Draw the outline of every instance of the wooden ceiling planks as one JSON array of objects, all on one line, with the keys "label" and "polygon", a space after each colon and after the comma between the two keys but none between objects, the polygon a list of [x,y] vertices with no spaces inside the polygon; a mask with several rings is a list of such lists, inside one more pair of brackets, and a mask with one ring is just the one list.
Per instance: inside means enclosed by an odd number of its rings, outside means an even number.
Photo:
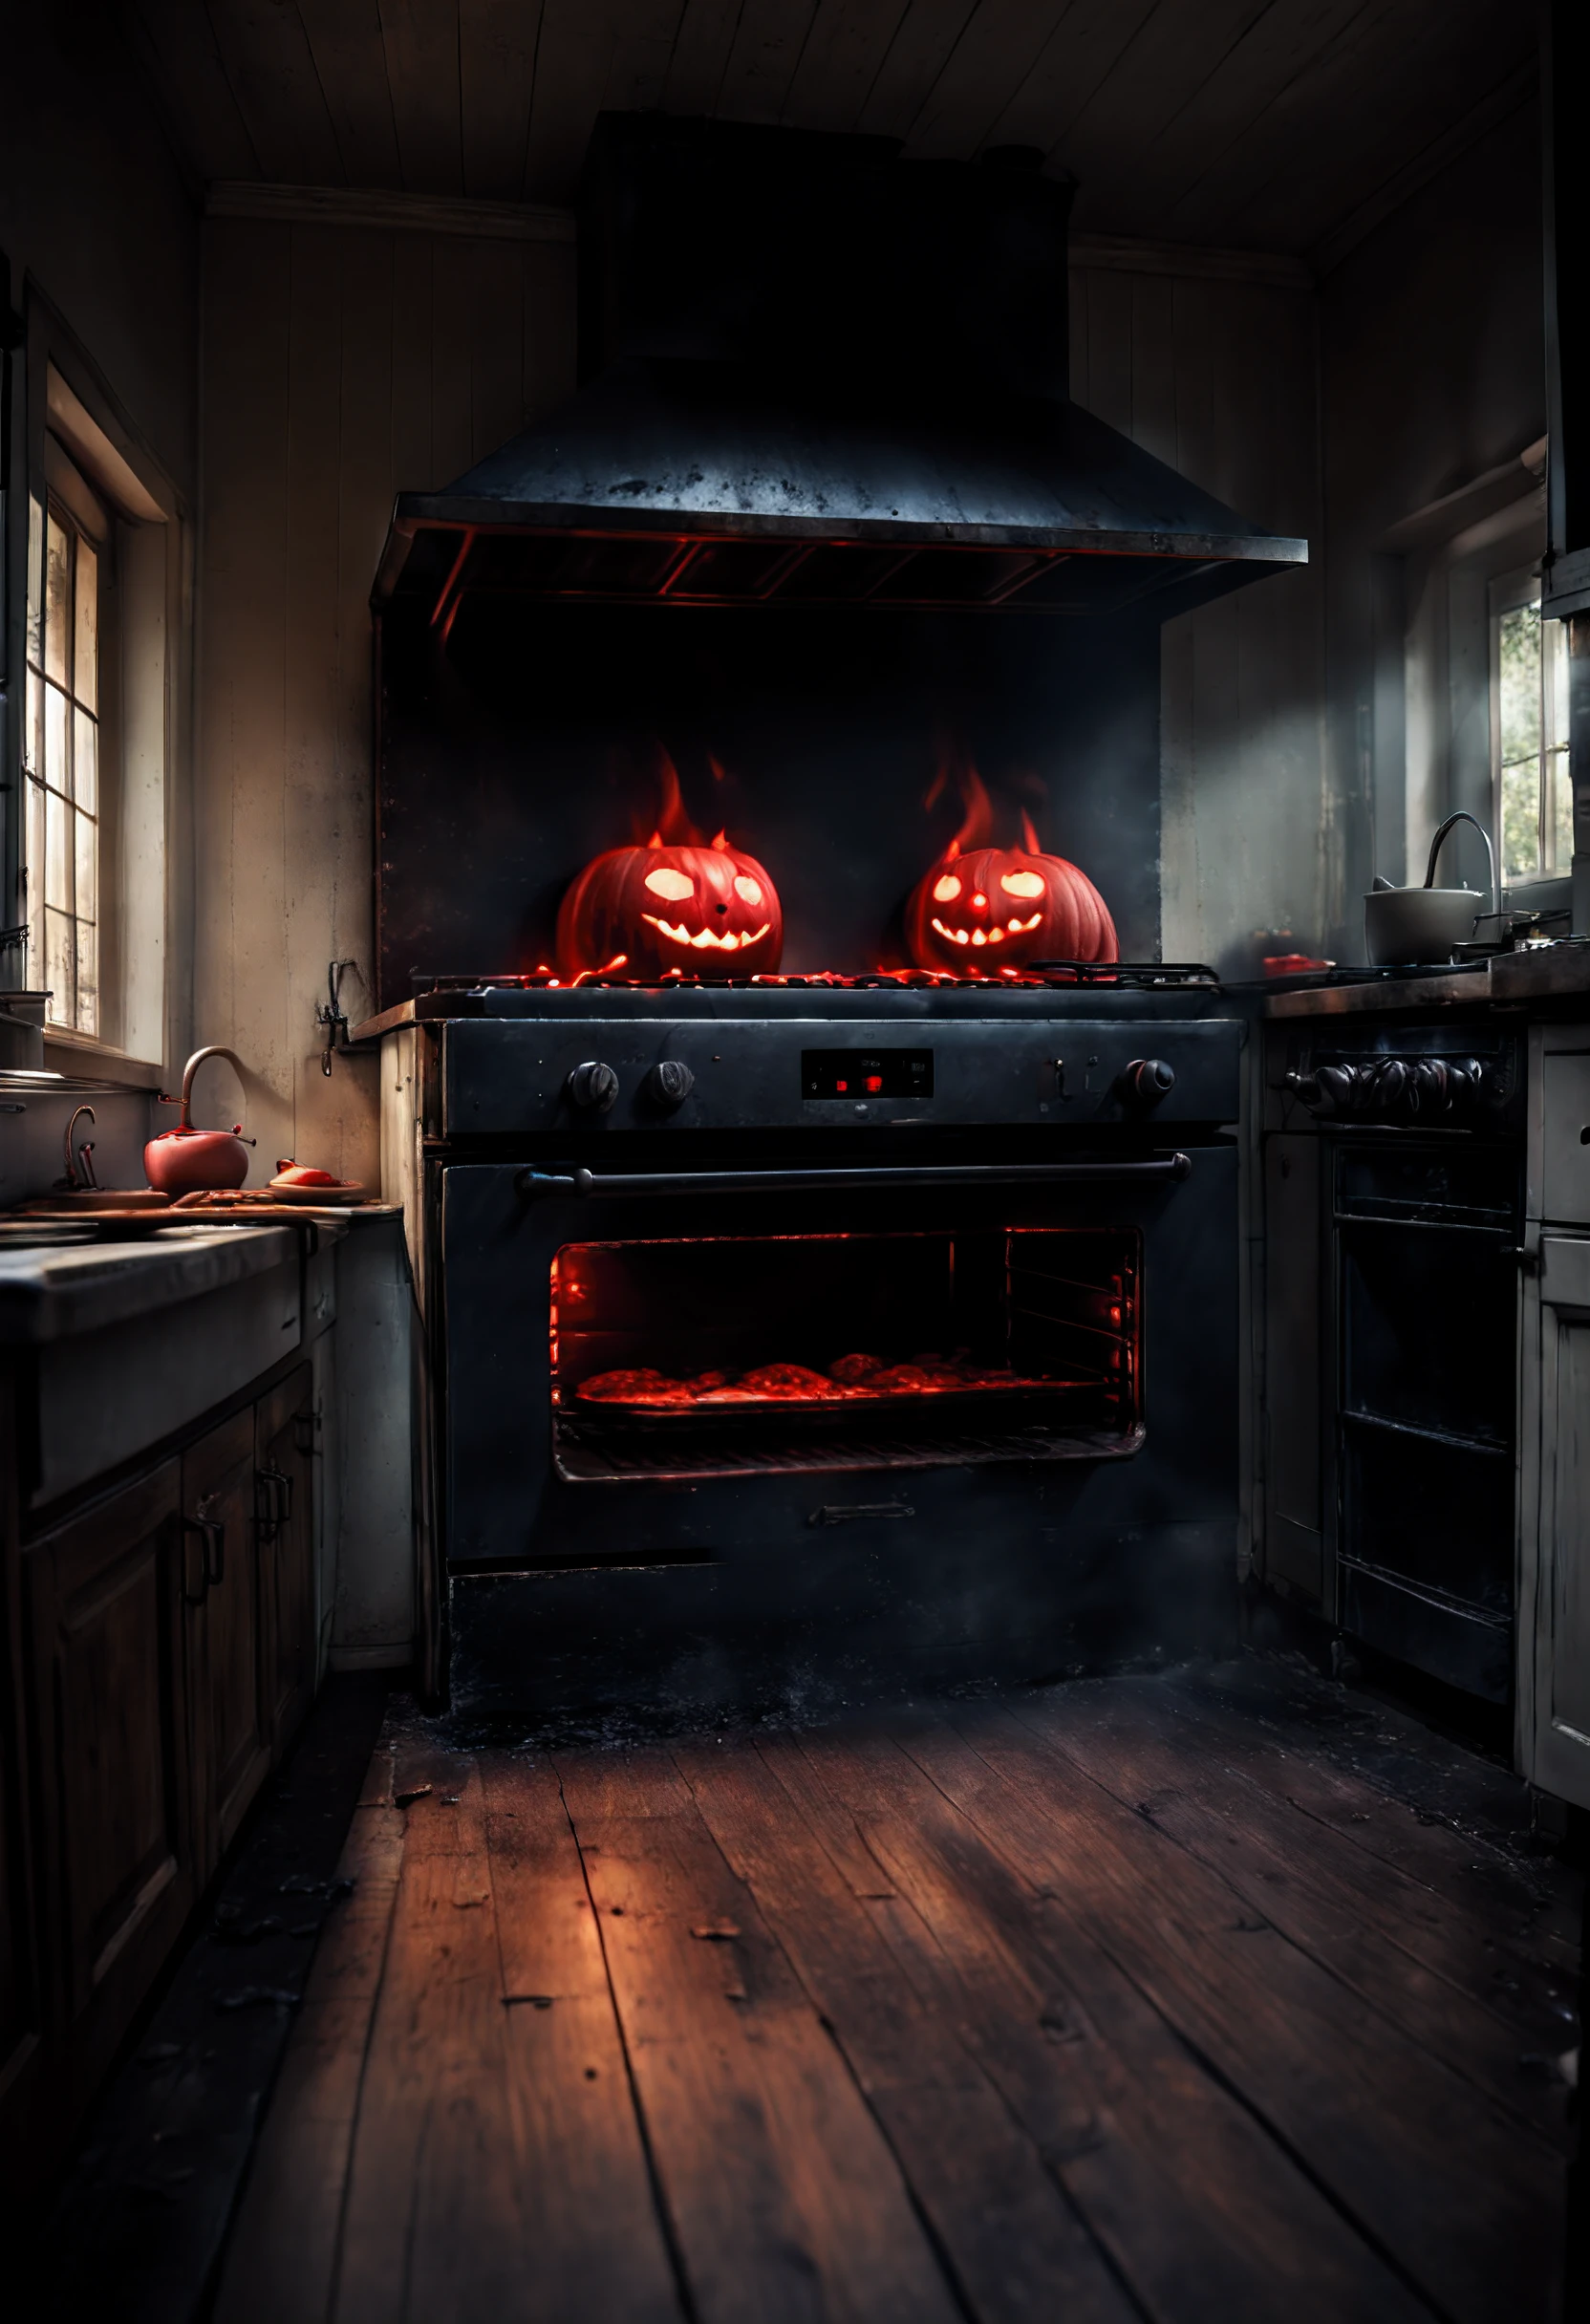
[{"label": "wooden ceiling planks", "polygon": [[783,121],[790,127],[853,132],[893,38],[908,0],[897,0],[893,10],[879,6],[876,0],[821,0],[785,97]]},{"label": "wooden ceiling planks", "polygon": [[864,132],[907,138],[977,11],[978,0],[910,0],[887,50],[855,126]]},{"label": "wooden ceiling planks", "polygon": [[1033,144],[1081,182],[1076,219],[1082,229],[1300,253],[1335,246],[1331,238],[1529,63],[1536,38],[1533,12],[1499,0],[121,0],[195,176],[568,204],[593,118],[603,106],[894,135],[913,155],[971,156],[992,144]]},{"label": "wooden ceiling planks", "polygon": [[1067,13],[1070,0],[984,0],[965,28],[907,136],[907,152],[920,158],[959,158],[991,142],[991,133]]},{"label": "wooden ceiling planks", "polygon": [[781,120],[787,94],[816,13],[816,0],[744,0],[719,96],[717,110],[727,118],[776,125]]},{"label": "wooden ceiling planks", "polygon": [[379,0],[382,40],[405,191],[423,194],[461,197],[464,190],[460,46],[459,0]]},{"label": "wooden ceiling planks", "polygon": [[463,192],[479,200],[516,201],[522,198],[537,53],[543,14],[543,0],[459,0],[459,57]]},{"label": "wooden ceiling planks", "polygon": [[[280,7],[268,0],[208,0],[207,15],[226,79],[266,179],[308,185],[333,185],[341,182],[341,163],[333,124],[297,7]],[[193,38],[198,31],[191,11],[185,37]]]},{"label": "wooden ceiling planks", "polygon": [[207,16],[194,11],[187,0],[136,0],[127,14],[134,49],[154,80],[185,161],[201,182],[262,177],[264,168],[228,81]]},{"label": "wooden ceiling planks", "polygon": [[1387,179],[1462,118],[1535,56],[1536,27],[1530,11],[1500,18],[1491,0],[1449,0],[1442,17],[1410,26],[1405,11],[1376,10],[1374,23],[1358,25],[1300,73],[1268,112],[1246,129],[1198,186],[1176,200],[1174,233],[1195,238],[1208,219],[1231,220],[1234,240],[1263,233],[1273,246],[1311,250],[1337,223],[1366,203]]},{"label": "wooden ceiling planks", "polygon": [[352,186],[402,189],[403,180],[377,0],[297,0],[297,8],[330,116],[341,164],[341,182]]},{"label": "wooden ceiling planks", "polygon": [[662,109],[672,115],[687,117],[713,115],[732,49],[740,13],[741,0],[685,0],[675,40],[662,97]]}]

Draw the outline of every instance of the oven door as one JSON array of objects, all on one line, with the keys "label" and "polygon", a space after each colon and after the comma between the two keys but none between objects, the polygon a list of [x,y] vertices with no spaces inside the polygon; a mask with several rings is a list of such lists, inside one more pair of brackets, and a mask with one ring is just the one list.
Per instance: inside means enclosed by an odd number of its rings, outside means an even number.
[{"label": "oven door", "polygon": [[[889,1603],[921,1642],[999,1633],[1055,1668],[1069,1618],[1091,1611],[1121,1646],[1177,1650],[1225,1641],[1230,1625],[1237,1494],[1236,1153],[1225,1145],[1147,1161],[620,1174],[457,1163],[441,1170],[443,1523],[459,1625],[458,1579],[646,1570],[661,1591],[636,1634],[653,1642],[678,1618],[696,1637],[837,1624],[865,1630]],[[540,1646],[559,1631],[556,1592],[538,1593]]]}]

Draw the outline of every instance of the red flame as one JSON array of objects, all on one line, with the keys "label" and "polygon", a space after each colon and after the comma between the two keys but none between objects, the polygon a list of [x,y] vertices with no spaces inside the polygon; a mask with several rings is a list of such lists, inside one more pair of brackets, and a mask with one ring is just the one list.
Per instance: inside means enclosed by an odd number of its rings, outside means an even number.
[{"label": "red flame", "polygon": [[942,751],[939,765],[924,801],[924,809],[931,811],[953,780],[959,792],[964,811],[961,824],[943,851],[943,861],[953,860],[963,851],[987,846],[992,836],[993,811],[987,790],[974,764],[948,745]]}]

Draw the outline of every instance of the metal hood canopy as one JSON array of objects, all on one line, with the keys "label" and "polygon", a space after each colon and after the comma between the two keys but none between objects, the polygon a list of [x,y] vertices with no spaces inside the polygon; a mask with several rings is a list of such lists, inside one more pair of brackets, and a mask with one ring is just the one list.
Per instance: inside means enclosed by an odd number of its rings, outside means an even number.
[{"label": "metal hood canopy", "polygon": [[1307,543],[1262,532],[1068,399],[1066,221],[1072,187],[1038,175],[1035,155],[1004,152],[977,164],[900,161],[894,141],[612,114],[600,118],[588,159],[581,211],[581,386],[570,399],[440,493],[398,496],[375,600],[407,605],[447,629],[465,597],[482,593],[634,602],[1038,608],[1102,613],[1147,598],[1163,616],[1307,559]]}]

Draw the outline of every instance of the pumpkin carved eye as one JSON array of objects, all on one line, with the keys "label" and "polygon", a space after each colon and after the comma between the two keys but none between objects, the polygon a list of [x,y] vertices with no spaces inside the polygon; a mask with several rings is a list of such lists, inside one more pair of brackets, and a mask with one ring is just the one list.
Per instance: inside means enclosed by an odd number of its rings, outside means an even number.
[{"label": "pumpkin carved eye", "polygon": [[1028,872],[1017,872],[1001,874],[1000,886],[1007,894],[1023,898],[1034,899],[1045,894],[1045,883],[1041,875]]},{"label": "pumpkin carved eye", "polygon": [[752,907],[760,906],[763,900],[763,892],[760,882],[745,873],[735,876],[733,885],[736,893],[743,902]]},{"label": "pumpkin carved eye", "polygon": [[646,873],[644,885],[651,893],[671,901],[681,901],[695,893],[695,881],[688,875],[668,868],[659,868]]},{"label": "pumpkin carved eye", "polygon": [[948,903],[958,897],[962,891],[962,883],[958,876],[952,874],[945,874],[938,879],[933,890],[934,900],[940,903]]}]

